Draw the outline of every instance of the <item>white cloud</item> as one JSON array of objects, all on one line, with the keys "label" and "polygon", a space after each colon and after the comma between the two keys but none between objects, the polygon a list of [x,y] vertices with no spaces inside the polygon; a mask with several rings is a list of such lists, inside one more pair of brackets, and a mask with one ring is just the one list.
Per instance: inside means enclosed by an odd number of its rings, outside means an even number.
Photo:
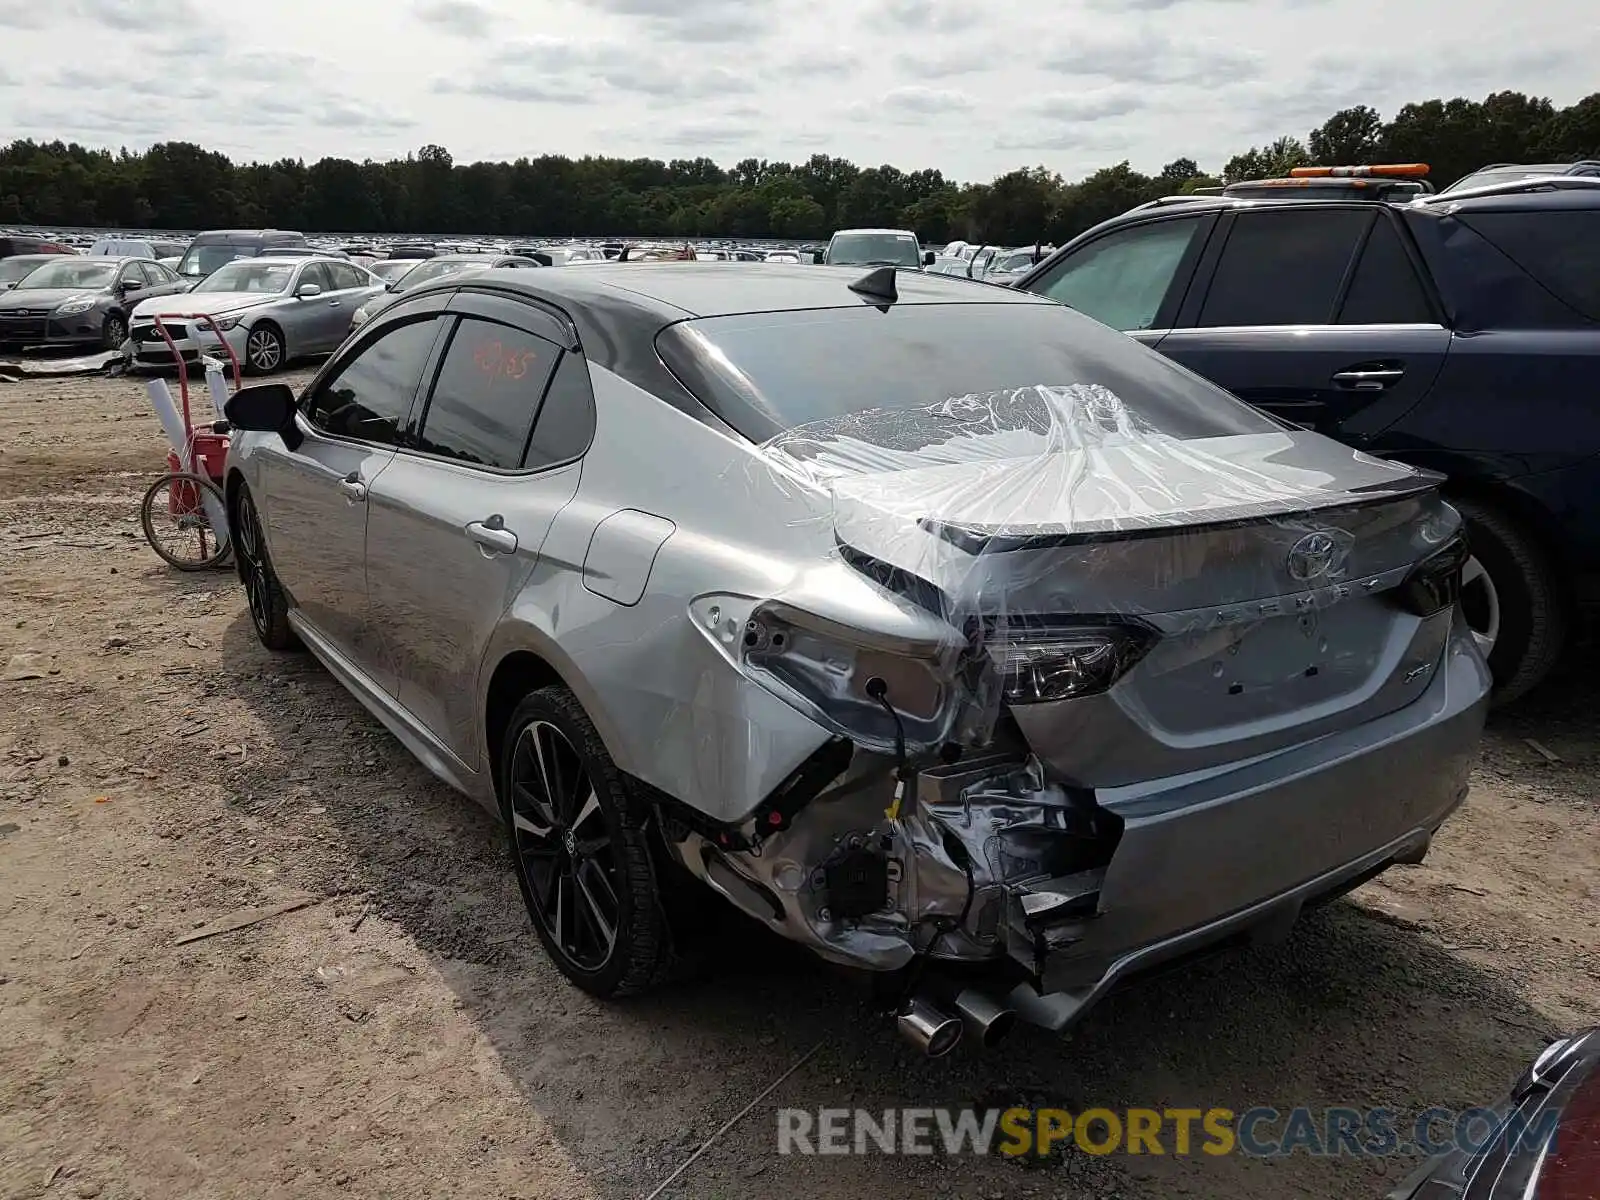
[{"label": "white cloud", "polygon": [[[1596,88],[1592,68],[1600,47],[1592,0],[1226,0],[1063,0],[1058,5],[979,5],[976,0],[813,0],[799,7],[742,0],[260,0],[224,10],[193,0],[0,0],[0,137],[57,138],[113,147],[182,138],[249,159],[401,156],[428,142],[446,146],[458,162],[548,153],[800,159],[817,152],[977,180],[1040,162],[1070,179],[1125,158],[1147,172],[1184,155],[1215,171],[1232,154],[1285,133],[1301,136],[1339,108],[1365,102],[1389,117],[1403,102],[1514,89],[1569,104]],[[117,60],[145,64],[137,79],[120,70],[98,71],[71,46],[115,47]]]}]

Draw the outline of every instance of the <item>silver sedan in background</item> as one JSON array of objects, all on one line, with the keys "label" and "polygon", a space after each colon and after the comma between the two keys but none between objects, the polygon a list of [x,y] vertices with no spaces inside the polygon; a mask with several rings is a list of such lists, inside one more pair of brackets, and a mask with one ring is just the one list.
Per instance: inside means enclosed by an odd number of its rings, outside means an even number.
[{"label": "silver sedan in background", "polygon": [[492,267],[513,268],[526,268],[539,267],[544,265],[531,258],[515,255],[487,253],[461,253],[434,257],[414,266],[388,285],[385,293],[373,298],[356,311],[352,325],[359,327],[394,302],[411,289],[421,284],[469,270]]},{"label": "silver sedan in background", "polygon": [[203,353],[223,353],[212,320],[246,372],[257,374],[272,372],[297,357],[332,352],[351,329],[352,315],[361,305],[384,292],[384,285],[367,271],[347,261],[325,256],[272,256],[236,260],[218,268],[184,295],[141,303],[133,311],[130,330],[134,365],[152,367],[172,365],[173,354],[156,323],[156,316],[185,362],[196,362]]}]

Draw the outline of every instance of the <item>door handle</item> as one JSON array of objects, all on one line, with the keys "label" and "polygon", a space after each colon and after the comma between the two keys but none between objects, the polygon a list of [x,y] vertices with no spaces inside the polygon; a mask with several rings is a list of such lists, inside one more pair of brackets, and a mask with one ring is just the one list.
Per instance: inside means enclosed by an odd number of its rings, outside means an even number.
[{"label": "door handle", "polygon": [[1332,377],[1332,382],[1344,389],[1360,391],[1382,391],[1403,377],[1405,371],[1401,368],[1358,368],[1337,372]]},{"label": "door handle", "polygon": [[366,484],[362,481],[357,473],[352,473],[340,481],[338,487],[350,502],[360,502],[366,498],[367,490]]},{"label": "door handle", "polygon": [[336,308],[341,306],[341,301],[336,299],[328,301],[328,306]]},{"label": "door handle", "polygon": [[503,519],[498,513],[482,521],[473,521],[465,527],[469,535],[478,545],[495,552],[505,554],[515,553],[518,547],[518,535],[504,527]]}]

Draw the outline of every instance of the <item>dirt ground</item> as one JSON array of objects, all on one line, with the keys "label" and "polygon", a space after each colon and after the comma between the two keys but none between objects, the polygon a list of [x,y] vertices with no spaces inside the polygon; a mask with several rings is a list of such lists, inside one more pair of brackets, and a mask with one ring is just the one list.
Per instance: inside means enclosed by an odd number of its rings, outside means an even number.
[{"label": "dirt ground", "polygon": [[[1115,995],[1067,1042],[1023,1030],[996,1051],[928,1063],[898,1043],[855,991],[802,955],[752,934],[711,976],[623,1006],[601,1006],[564,983],[537,947],[489,817],[433,780],[308,656],[274,657],[256,644],[233,576],[167,570],[142,541],[135,507],[164,447],[139,383],[95,378],[0,383],[0,667],[22,652],[45,655],[43,677],[0,682],[0,1197],[641,1197],[810,1047],[822,1049],[692,1167],[669,1194],[676,1197],[1096,1197],[1379,1198],[1407,1165],[1396,1160],[1090,1157],[1076,1152],[1031,1171],[1002,1160],[778,1156],[775,1108],[1028,1102],[1082,1106],[1467,1107],[1496,1097],[1551,1035],[1600,1020],[1600,696],[1583,661],[1522,710],[1495,719],[1471,795],[1422,867],[1400,868],[1306,919],[1288,944],[1211,960]],[[176,945],[185,934],[239,910],[299,900],[308,904],[237,932]]]}]

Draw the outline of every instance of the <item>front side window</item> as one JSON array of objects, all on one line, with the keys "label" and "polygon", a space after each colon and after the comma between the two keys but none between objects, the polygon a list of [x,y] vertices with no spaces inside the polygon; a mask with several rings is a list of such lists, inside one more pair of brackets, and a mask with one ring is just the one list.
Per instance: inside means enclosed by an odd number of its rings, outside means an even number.
[{"label": "front side window", "polygon": [[545,386],[561,352],[556,345],[525,331],[478,318],[463,318],[454,333],[428,403],[416,449],[465,463],[503,469],[518,469]]},{"label": "front side window", "polygon": [[1286,209],[1237,214],[1211,282],[1197,324],[1203,327],[1328,324],[1353,256],[1375,212],[1309,203]]},{"label": "front side window", "polygon": [[1116,230],[1082,247],[1027,289],[1045,295],[1116,329],[1126,331],[1152,328],[1185,257],[1202,226],[1202,218],[1194,217],[1146,223]]},{"label": "front side window", "polygon": [[437,334],[439,317],[432,315],[389,328],[359,350],[316,389],[302,409],[309,423],[326,433],[387,446],[397,445]]}]

